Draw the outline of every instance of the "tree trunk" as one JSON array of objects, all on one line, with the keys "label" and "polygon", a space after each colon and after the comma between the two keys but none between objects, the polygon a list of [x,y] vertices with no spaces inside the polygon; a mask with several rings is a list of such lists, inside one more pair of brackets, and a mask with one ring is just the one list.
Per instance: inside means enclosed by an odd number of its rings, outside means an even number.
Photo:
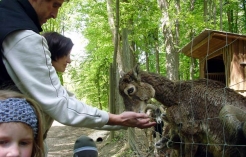
[{"label": "tree trunk", "polygon": [[228,27],[229,32],[233,32],[233,28],[232,23],[233,25],[233,10],[228,10],[227,13],[228,25],[229,29]]},{"label": "tree trunk", "polygon": [[220,30],[221,32],[223,28],[222,25],[223,21],[222,20],[223,14],[223,10],[222,6],[223,8],[222,0],[220,0]]},{"label": "tree trunk", "polygon": [[216,1],[213,1],[212,6],[212,15],[214,26],[215,29],[216,27],[217,23],[216,20],[217,22],[217,18],[216,14],[217,10]]},{"label": "tree trunk", "polygon": [[203,11],[204,22],[207,23],[208,19],[207,20],[208,10],[208,4],[207,0],[204,0],[204,13]]},{"label": "tree trunk", "polygon": [[241,1],[243,2],[242,7],[243,7],[244,19],[244,25],[246,25],[246,6],[245,1]]},{"label": "tree trunk", "polygon": [[167,68],[166,77],[169,78],[171,80],[178,80],[178,71],[179,57],[178,52],[177,52],[173,43],[175,43],[175,41],[173,35],[174,34],[178,33],[177,32],[173,32],[172,34],[171,23],[172,23],[170,20],[168,11],[169,9],[168,2],[165,0],[158,0],[158,3],[160,8],[162,12],[162,26],[163,36],[165,37],[164,42],[166,50],[166,70]]},{"label": "tree trunk", "polygon": [[116,27],[114,21],[114,17],[113,6],[112,8],[113,3],[112,0],[107,0],[107,9],[108,17],[108,21],[110,28],[111,31],[113,36],[113,42],[114,44],[116,40],[115,39],[116,32],[114,31],[116,31]]},{"label": "tree trunk", "polygon": [[[113,64],[111,64],[110,69],[110,77],[109,81],[110,85],[109,104],[109,109],[110,113],[119,113],[119,106],[116,106],[116,104],[119,104],[119,93],[117,89],[118,88],[115,88],[119,80],[119,79],[117,80],[116,63],[117,54],[118,50],[118,39],[119,21],[119,0],[116,0],[116,23],[114,23],[113,9],[112,4],[112,0],[107,0],[107,1],[108,21],[111,29],[113,38],[112,40],[114,45]],[[116,132],[112,131],[110,133],[110,139],[113,140],[114,138],[115,133]]]},{"label": "tree trunk", "polygon": [[[194,66],[195,60],[192,56],[190,59],[190,72],[189,79],[192,80],[194,79],[194,72],[195,64]],[[190,33],[190,40],[192,40],[193,39],[195,34],[194,35],[193,28]],[[194,1],[192,1],[192,4],[190,8],[190,11],[193,11],[194,9],[194,3],[193,5]]]},{"label": "tree trunk", "polygon": [[160,74],[160,70],[159,57],[159,47],[158,36],[157,34],[157,38],[155,42],[155,52],[156,66],[156,73]]},{"label": "tree trunk", "polygon": [[[175,38],[175,43],[176,47],[174,47],[175,59],[176,65],[175,63],[176,70],[175,68],[176,73],[175,80],[179,80],[179,75],[178,70],[179,72],[179,51],[178,47],[180,44],[179,40],[180,38],[179,30],[180,28],[179,29],[180,24],[178,18],[175,21],[175,30],[174,34],[176,35]],[[176,7],[176,15],[179,15],[180,13],[180,0],[176,0],[175,9]]]},{"label": "tree trunk", "polygon": [[146,63],[146,71],[149,72],[149,55],[147,51],[145,51],[145,56],[146,60],[145,65]]}]

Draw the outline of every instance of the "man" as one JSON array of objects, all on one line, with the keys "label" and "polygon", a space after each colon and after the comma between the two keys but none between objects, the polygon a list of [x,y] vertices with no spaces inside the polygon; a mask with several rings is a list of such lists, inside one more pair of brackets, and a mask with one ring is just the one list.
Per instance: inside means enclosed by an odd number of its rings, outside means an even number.
[{"label": "man", "polygon": [[[40,104],[45,116],[45,130],[48,131],[54,119],[63,124],[72,126],[85,127],[99,129],[107,129],[108,125],[118,125],[128,127],[148,128],[156,124],[154,123],[150,123],[147,114],[128,112],[124,112],[118,115],[109,113],[87,105],[78,100],[61,85],[55,70],[51,63],[50,54],[46,40],[38,33],[42,31],[41,25],[51,18],[56,18],[59,9],[65,0],[0,0],[0,42],[2,59],[0,63],[0,83],[2,88],[15,86],[22,93],[31,97],[34,99]],[[116,130],[120,127],[115,126]]]}]

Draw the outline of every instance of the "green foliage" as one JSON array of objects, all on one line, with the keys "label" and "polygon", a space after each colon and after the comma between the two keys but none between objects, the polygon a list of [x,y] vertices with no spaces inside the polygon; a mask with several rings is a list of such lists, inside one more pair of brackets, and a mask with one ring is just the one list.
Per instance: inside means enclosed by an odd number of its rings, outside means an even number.
[{"label": "green foliage", "polygon": [[77,84],[76,95],[80,98],[86,98],[87,103],[91,104],[96,107],[106,110],[108,106],[109,70],[109,66],[112,61],[113,51],[112,36],[107,20],[107,16],[106,7],[105,3],[97,3],[94,1],[87,0],[80,4],[81,7],[80,10],[85,16],[81,19],[87,27],[83,30],[83,34],[88,40],[88,44],[86,47],[86,52],[84,52],[87,57],[79,66],[79,70],[76,74],[72,76],[72,79],[75,79]]},{"label": "green foliage", "polygon": [[125,136],[125,130],[124,132],[122,131],[118,131],[117,133],[116,131],[115,138],[111,141],[116,142],[117,142],[121,140],[124,140]]},{"label": "green foliage", "polygon": [[76,3],[75,3],[76,1],[71,0],[68,2],[64,2],[62,6],[59,10],[59,14],[58,14],[56,19],[51,19],[46,22],[48,23],[46,23],[42,26],[43,32],[47,32],[54,31],[64,34],[65,31],[68,31],[74,28],[75,26],[75,21],[72,19],[78,15]]},{"label": "green foliage", "polygon": [[[101,107],[106,110],[108,105],[109,73],[109,66],[113,58],[114,46],[112,41],[113,36],[108,23],[107,4],[107,0],[70,0],[70,3],[65,3],[56,21],[52,20],[44,26],[44,30],[54,30],[60,32],[71,30],[76,31],[84,36],[88,41],[85,53],[85,57],[78,67],[74,68],[70,71],[73,81],[76,85],[76,95],[82,99],[86,99],[87,103],[91,104],[97,107]],[[178,1],[168,1],[168,12],[170,20],[166,23],[172,28],[173,36],[177,35],[176,34],[175,26],[178,18],[179,30],[179,44],[174,47],[180,49],[188,43],[204,29],[212,29],[224,31],[230,31],[242,34],[246,33],[246,13],[244,5],[244,1],[232,0],[225,2],[221,5],[220,1],[212,0],[208,2],[208,14],[204,15],[204,0],[195,0],[192,8],[190,1],[180,1],[180,13],[177,13],[175,3]],[[162,13],[158,5],[156,0],[129,0],[127,1],[120,1],[120,36],[122,28],[127,28],[129,31],[128,37],[131,48],[137,61],[144,65],[146,62],[146,55],[147,53],[149,64],[149,70],[155,72],[156,64],[155,52],[158,48],[160,63],[160,73],[165,75],[166,71],[166,57],[164,38],[162,29]],[[179,75],[181,80],[186,80],[190,79],[190,58],[179,53]],[[199,79],[199,62],[195,60],[194,77]],[[230,23],[228,21],[228,14],[232,17]],[[145,69],[146,65],[141,67]],[[222,18],[221,25],[219,23]],[[222,15],[221,12],[221,6],[222,8]]]},{"label": "green foliage", "polygon": [[63,78],[63,74],[59,72],[57,72],[57,74],[59,78],[62,85],[63,85],[63,81],[64,83]]}]

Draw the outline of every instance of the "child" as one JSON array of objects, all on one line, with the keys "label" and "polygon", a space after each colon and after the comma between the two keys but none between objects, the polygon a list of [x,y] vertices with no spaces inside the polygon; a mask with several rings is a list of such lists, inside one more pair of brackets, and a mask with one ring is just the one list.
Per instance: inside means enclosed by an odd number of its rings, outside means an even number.
[{"label": "child", "polygon": [[98,157],[98,152],[95,142],[90,137],[83,135],[79,137],[76,141],[74,145],[74,153],[73,157]]},{"label": "child", "polygon": [[0,156],[7,156],[30,157],[44,157],[43,138],[43,131],[41,125],[42,124],[40,110],[36,102],[29,98],[27,98],[23,95],[19,93],[13,91],[5,90],[0,90]]}]

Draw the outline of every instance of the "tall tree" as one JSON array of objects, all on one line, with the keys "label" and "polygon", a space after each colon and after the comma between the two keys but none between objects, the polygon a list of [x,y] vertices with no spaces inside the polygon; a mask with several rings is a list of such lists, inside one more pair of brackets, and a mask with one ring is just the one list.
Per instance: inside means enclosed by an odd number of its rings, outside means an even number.
[{"label": "tall tree", "polygon": [[[166,70],[167,70],[166,74],[167,78],[171,79],[172,80],[177,80],[179,79],[178,74],[179,56],[174,44],[175,43],[175,39],[173,36],[173,34],[179,33],[177,32],[173,32],[173,24],[174,26],[173,20],[170,19],[169,10],[169,2],[166,0],[158,0],[158,2],[160,9],[162,13],[162,18],[161,22],[164,39],[164,43],[166,52]],[[179,1],[174,1],[177,2]]]}]

